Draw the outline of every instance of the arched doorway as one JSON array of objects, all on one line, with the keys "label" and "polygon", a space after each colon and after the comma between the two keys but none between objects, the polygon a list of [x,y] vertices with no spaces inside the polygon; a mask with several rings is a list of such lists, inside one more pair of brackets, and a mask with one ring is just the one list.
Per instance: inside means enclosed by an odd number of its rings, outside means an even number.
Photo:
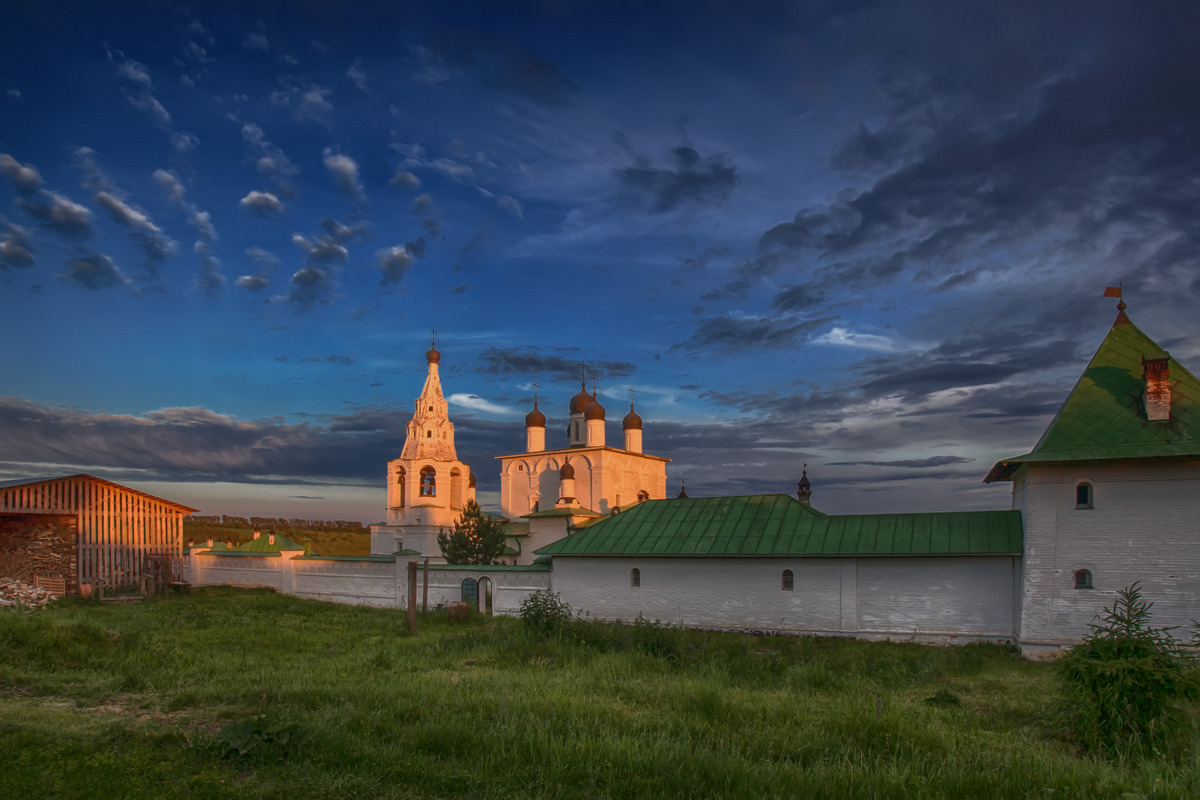
[{"label": "arched doorway", "polygon": [[480,578],[478,584],[478,609],[480,613],[489,616],[493,615],[493,582],[491,578],[485,576]]}]

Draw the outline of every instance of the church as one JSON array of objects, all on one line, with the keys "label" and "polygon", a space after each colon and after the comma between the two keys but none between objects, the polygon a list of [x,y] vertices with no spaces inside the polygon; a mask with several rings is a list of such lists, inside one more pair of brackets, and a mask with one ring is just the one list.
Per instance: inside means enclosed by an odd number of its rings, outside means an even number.
[{"label": "church", "polygon": [[418,595],[431,606],[466,600],[485,613],[515,614],[531,591],[556,591],[573,609],[600,620],[647,618],[681,626],[798,635],[825,635],[940,642],[1015,641],[1025,653],[1057,650],[1078,641],[1118,591],[1138,581],[1158,626],[1175,626],[1185,639],[1200,616],[1200,381],[1132,322],[1122,301],[1109,332],[1031,451],[998,461],[982,480],[1012,485],[1009,510],[931,513],[827,514],[817,509],[808,473],[803,471],[795,494],[666,498],[666,458],[643,452],[643,420],[632,404],[623,418],[621,448],[606,443],[606,411],[585,382],[568,404],[565,440],[548,448],[546,418],[537,399],[525,419],[525,451],[497,457],[508,548],[499,565],[446,565],[436,544],[437,532],[450,529],[475,491],[474,474],[459,458],[438,371],[442,354],[433,345],[426,354],[428,371],[400,456],[387,464],[387,522],[372,528],[370,557],[327,557],[297,551],[229,553],[213,547],[191,549],[191,582],[271,585],[293,595],[402,608]]}]

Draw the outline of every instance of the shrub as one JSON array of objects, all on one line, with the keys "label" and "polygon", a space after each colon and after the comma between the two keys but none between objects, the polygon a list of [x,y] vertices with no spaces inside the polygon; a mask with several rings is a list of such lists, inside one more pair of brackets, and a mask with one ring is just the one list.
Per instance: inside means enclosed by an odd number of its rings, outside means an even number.
[{"label": "shrub", "polygon": [[519,616],[525,628],[539,638],[547,638],[561,631],[574,618],[569,604],[561,599],[560,594],[547,589],[536,591],[530,594],[521,602]]},{"label": "shrub", "polygon": [[1069,651],[1058,663],[1065,686],[1065,712],[1077,741],[1092,752],[1126,761],[1132,756],[1149,753],[1182,730],[1187,721],[1180,711],[1180,701],[1200,697],[1200,684],[1194,658],[1169,632],[1174,629],[1150,625],[1152,604],[1142,600],[1138,582],[1120,591],[1111,608],[1105,607],[1083,642]]},{"label": "shrub", "polygon": [[472,609],[469,604],[461,602],[450,603],[447,609],[447,620],[451,623],[458,623],[467,621],[471,614]]}]

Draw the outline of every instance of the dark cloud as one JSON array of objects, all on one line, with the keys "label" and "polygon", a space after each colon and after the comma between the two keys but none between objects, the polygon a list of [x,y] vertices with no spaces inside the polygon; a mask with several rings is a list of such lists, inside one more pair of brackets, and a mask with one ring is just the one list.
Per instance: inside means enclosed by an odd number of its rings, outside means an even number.
[{"label": "dark cloud", "polygon": [[241,275],[235,282],[238,287],[254,292],[261,291],[269,286],[271,273],[278,267],[278,260],[273,254],[260,248],[250,248],[245,251],[246,256],[258,266],[258,271],[254,274]]},{"label": "dark cloud", "polygon": [[[506,348],[490,347],[479,356],[481,364],[479,372],[496,375],[516,375],[557,380],[571,380],[579,378],[581,373],[580,362],[560,355],[543,353],[536,350],[519,350]],[[587,362],[587,373],[610,379],[632,375],[636,370],[636,366],[630,362],[601,360]]]},{"label": "dark cloud", "polygon": [[49,229],[67,238],[81,239],[93,236],[95,231],[92,224],[91,213],[87,208],[55,193],[47,192],[33,200],[22,199],[18,201],[19,207],[28,214],[39,221]]},{"label": "dark cloud", "polygon": [[727,198],[739,181],[736,168],[727,156],[719,155],[703,158],[691,145],[682,145],[671,149],[668,167],[654,167],[648,158],[639,157],[634,164],[616,171],[618,181],[625,188],[649,196],[651,200],[650,211],[657,213],[673,210],[689,203],[718,204]]},{"label": "dark cloud", "polygon": [[529,52],[515,42],[503,40],[488,32],[477,30],[460,30],[445,33],[432,43],[436,56],[419,47],[426,74],[439,76],[437,80],[429,79],[428,83],[439,83],[450,78],[450,73],[444,70],[433,71],[440,62],[468,71],[490,88],[517,94],[544,105],[563,105],[577,87],[551,63]]},{"label": "dark cloud", "polygon": [[[876,7],[854,17],[855,35],[895,40],[885,29],[899,27],[910,32],[903,49],[884,50],[877,66],[883,106],[870,123],[857,123],[830,157],[853,181],[868,180],[866,187],[848,189],[826,202],[801,207],[791,220],[769,227],[759,239],[759,255],[743,264],[726,291],[738,294],[775,272],[808,271],[816,289],[873,288],[908,277],[950,291],[985,279],[991,271],[1011,271],[1013,264],[986,265],[994,254],[1021,251],[1063,275],[1103,264],[1132,280],[1152,281],[1177,274],[1181,265],[1200,265],[1200,184],[1179,177],[1200,173],[1200,120],[1191,86],[1200,81],[1200,55],[1184,31],[1200,23],[1200,11],[1174,6],[1169,14],[1144,14],[1122,6],[1110,6],[1080,18],[1064,6],[994,8],[979,15],[948,5],[917,29],[897,8]],[[1064,26],[1073,30],[1069,42],[1060,37]]]},{"label": "dark cloud", "polygon": [[41,178],[36,168],[31,165],[21,163],[8,154],[0,153],[0,174],[10,180],[19,193],[28,195],[37,192],[41,187]]},{"label": "dark cloud", "polygon": [[27,230],[11,223],[0,216],[0,269],[6,270],[15,267],[28,267],[34,265],[33,247]]},{"label": "dark cloud", "polygon": [[864,383],[863,388],[868,392],[881,395],[902,394],[906,396],[925,395],[947,389],[997,383],[1011,377],[1019,371],[1016,367],[991,364],[943,362],[924,367],[890,373]]},{"label": "dark cloud", "polygon": [[250,157],[253,161],[258,172],[267,178],[279,196],[289,200],[294,194],[293,181],[300,171],[279,147],[266,138],[264,131],[257,125],[248,122],[241,127],[242,136],[248,147]]},{"label": "dark cloud", "polygon": [[97,290],[115,287],[128,284],[128,280],[107,256],[97,254],[89,256],[76,258],[67,261],[67,271],[58,276],[92,290]]},{"label": "dark cloud", "polygon": [[164,263],[176,254],[177,244],[168,236],[142,211],[128,204],[119,198],[107,192],[101,191],[94,197],[96,204],[108,211],[112,219],[119,224],[129,229],[129,236],[143,253],[150,271],[152,279],[157,279],[159,270]]},{"label": "dark cloud", "polygon": [[196,280],[196,286],[207,296],[211,298],[219,296],[226,280],[221,271],[220,261],[212,254],[207,244],[201,241],[197,241],[194,246],[194,250],[200,262],[200,270]]},{"label": "dark cloud", "polygon": [[886,461],[860,461],[828,462],[827,466],[867,466],[892,467],[910,469],[925,469],[960,464],[973,463],[975,459],[957,456],[934,456],[921,459],[905,459]]},{"label": "dark cloud", "polygon": [[836,317],[824,317],[805,321],[771,318],[740,318],[728,316],[705,318],[699,324],[690,339],[672,345],[668,352],[680,350],[692,352],[709,351],[720,353],[734,353],[752,348],[774,350],[794,347],[812,331],[830,323]]},{"label": "dark cloud", "polygon": [[396,246],[379,251],[376,267],[382,272],[381,284],[400,284],[408,272],[414,260],[425,257],[425,244],[423,239],[419,239],[415,242],[407,242],[402,246]]}]

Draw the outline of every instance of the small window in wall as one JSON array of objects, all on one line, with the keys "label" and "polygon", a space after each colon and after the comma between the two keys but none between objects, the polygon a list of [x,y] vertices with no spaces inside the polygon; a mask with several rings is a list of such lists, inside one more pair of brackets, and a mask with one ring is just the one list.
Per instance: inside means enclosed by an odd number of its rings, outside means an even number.
[{"label": "small window in wall", "polygon": [[781,584],[781,591],[794,591],[794,573],[789,569],[782,571]]},{"label": "small window in wall", "polygon": [[431,431],[427,431],[427,438],[432,438],[432,431],[430,430]]},{"label": "small window in wall", "polygon": [[1080,569],[1075,572],[1074,577],[1074,589],[1093,589],[1093,581],[1091,572],[1086,569]]},{"label": "small window in wall", "polygon": [[465,578],[461,584],[461,601],[473,608],[478,608],[479,586],[477,580],[470,578]]},{"label": "small window in wall", "polygon": [[1089,509],[1093,508],[1093,488],[1091,484],[1087,482],[1082,482],[1076,485],[1076,509]]},{"label": "small window in wall", "polygon": [[640,586],[640,570],[637,568],[632,568],[630,574],[630,586],[635,588]]}]

